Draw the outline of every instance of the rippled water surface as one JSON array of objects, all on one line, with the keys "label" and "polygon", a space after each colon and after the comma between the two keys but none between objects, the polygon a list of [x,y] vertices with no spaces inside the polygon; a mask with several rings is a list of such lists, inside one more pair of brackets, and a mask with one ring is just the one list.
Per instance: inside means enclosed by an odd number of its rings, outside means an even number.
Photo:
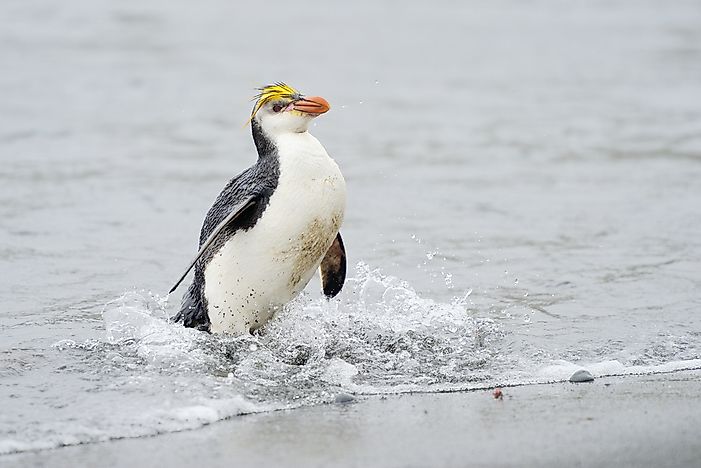
[{"label": "rippled water surface", "polygon": [[[596,375],[701,367],[701,28],[701,9],[697,2],[460,2],[403,3],[355,2],[342,8],[321,2],[283,3],[266,16],[255,6],[218,1],[204,3],[75,1],[63,5],[32,0],[3,2],[0,38],[0,278],[0,453],[193,428],[237,414],[331,402],[342,392],[362,395],[410,391],[446,391],[567,378],[572,369],[587,367]],[[259,335],[241,338],[210,336],[169,323],[182,291],[163,296],[193,254],[202,218],[222,185],[256,159],[246,121],[255,87],[278,79],[327,98],[334,107],[312,129],[340,165],[348,182],[349,200],[343,232],[352,269],[344,292],[334,301],[323,301],[316,281]]]}]

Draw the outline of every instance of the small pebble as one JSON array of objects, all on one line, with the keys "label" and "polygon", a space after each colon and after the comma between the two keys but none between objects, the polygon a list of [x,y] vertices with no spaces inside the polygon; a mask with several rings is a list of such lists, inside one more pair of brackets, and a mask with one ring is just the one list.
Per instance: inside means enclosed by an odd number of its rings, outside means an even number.
[{"label": "small pebble", "polygon": [[500,388],[496,388],[493,392],[493,397],[500,400],[503,399],[503,393],[501,389]]},{"label": "small pebble", "polygon": [[594,378],[590,372],[584,369],[580,369],[573,373],[569,380],[569,381],[574,383],[589,382],[594,381]]},{"label": "small pebble", "polygon": [[340,393],[335,397],[334,402],[337,403],[347,403],[351,402],[355,400],[354,396],[351,395],[346,393]]}]

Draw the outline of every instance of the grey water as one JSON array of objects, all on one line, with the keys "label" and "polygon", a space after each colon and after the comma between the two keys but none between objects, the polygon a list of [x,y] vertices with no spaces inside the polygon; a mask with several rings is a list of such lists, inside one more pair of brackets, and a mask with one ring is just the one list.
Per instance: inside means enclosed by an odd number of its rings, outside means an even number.
[{"label": "grey water", "polygon": [[[188,2],[9,0],[0,5],[0,347],[0,454],[188,429],[240,414],[332,402],[339,393],[363,395],[411,391],[445,391],[566,378],[570,370],[584,367],[596,373],[652,372],[701,366],[701,6],[696,1],[658,2],[650,0],[569,2],[523,1],[354,2],[345,5],[306,1],[269,5],[220,1]],[[203,215],[228,179],[253,163],[256,154],[246,124],[256,86],[283,80],[308,94],[325,96],[333,107],[312,129],[345,173],[350,196],[343,231],[351,267],[347,285],[337,300],[322,300],[317,280],[258,336],[236,338],[207,335],[170,323],[183,289],[164,295],[193,255]]]}]

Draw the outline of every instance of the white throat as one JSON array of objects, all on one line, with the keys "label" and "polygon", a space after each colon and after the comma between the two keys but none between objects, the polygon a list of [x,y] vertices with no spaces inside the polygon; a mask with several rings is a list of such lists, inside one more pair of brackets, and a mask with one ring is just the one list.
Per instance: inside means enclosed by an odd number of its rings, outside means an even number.
[{"label": "white throat", "polygon": [[286,132],[278,135],[272,139],[273,142],[277,148],[282,172],[282,166],[286,166],[286,163],[294,161],[302,165],[307,165],[306,163],[310,162],[318,163],[318,159],[328,159],[332,162],[326,150],[320,142],[312,135],[307,131],[297,133]]}]

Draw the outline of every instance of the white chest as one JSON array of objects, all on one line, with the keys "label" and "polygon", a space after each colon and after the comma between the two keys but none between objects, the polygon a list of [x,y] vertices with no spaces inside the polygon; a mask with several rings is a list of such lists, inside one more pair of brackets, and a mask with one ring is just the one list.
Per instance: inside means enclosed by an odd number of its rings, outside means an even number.
[{"label": "white chest", "polygon": [[301,291],[310,280],[341,226],[345,209],[346,193],[345,182],[336,163],[330,158],[321,144],[309,133],[284,135],[277,142],[279,161],[279,177],[278,184],[263,215],[252,229],[237,233],[221,248],[205,269],[205,293],[213,332],[226,331],[233,333],[243,333],[263,325],[272,315],[275,309],[285,304]]},{"label": "white chest", "polygon": [[345,208],[346,194],[345,181],[335,161],[329,157],[322,145],[310,133],[285,135],[278,140],[278,149],[280,164],[280,175],[278,185],[273,195],[269,206],[271,218],[279,221],[284,220],[290,231],[306,231],[306,229],[293,229],[297,225],[305,225],[317,219],[323,224],[325,220],[333,221],[340,228]]}]

